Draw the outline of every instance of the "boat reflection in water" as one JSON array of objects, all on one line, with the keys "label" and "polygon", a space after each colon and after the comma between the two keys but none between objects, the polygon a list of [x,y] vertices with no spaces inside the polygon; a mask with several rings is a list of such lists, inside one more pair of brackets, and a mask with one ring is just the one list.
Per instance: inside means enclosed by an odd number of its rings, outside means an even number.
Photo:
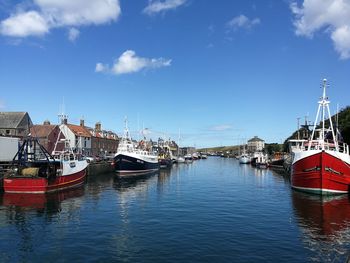
[{"label": "boat reflection in water", "polygon": [[125,193],[141,192],[144,190],[146,190],[149,183],[159,172],[160,171],[156,171],[156,172],[140,175],[139,175],[135,177],[132,176],[128,177],[124,177],[114,176],[113,185],[114,189],[115,189],[122,195],[119,197],[123,198],[123,193],[127,194]]},{"label": "boat reflection in water", "polygon": [[26,208],[30,208],[50,212],[57,212],[61,211],[61,204],[64,200],[72,198],[79,197],[84,195],[84,186],[80,186],[75,188],[63,190],[57,192],[49,193],[34,194],[24,193],[3,193],[2,198],[2,202],[1,202],[3,206],[12,206]]},{"label": "boat reflection in water", "polygon": [[303,234],[302,238],[306,248],[307,248],[311,251],[313,260],[324,262],[344,262],[349,257],[350,239],[350,203],[348,195],[334,196],[326,196],[310,195],[299,192],[292,192],[293,204],[295,214],[298,221],[298,224]]}]

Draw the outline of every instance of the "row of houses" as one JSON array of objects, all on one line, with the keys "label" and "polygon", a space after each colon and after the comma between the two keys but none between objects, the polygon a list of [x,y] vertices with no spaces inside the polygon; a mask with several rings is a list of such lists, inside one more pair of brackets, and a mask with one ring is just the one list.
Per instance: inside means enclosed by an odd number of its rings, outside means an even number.
[{"label": "row of houses", "polygon": [[31,118],[27,112],[0,112],[0,136],[15,137],[22,138],[30,134],[36,137],[39,141],[46,149],[50,153],[55,149],[59,151],[64,148],[64,141],[68,142],[70,148],[87,156],[103,156],[116,153],[119,141],[117,134],[111,131],[103,130],[100,122],[96,123],[94,128],[85,126],[84,120],[80,120],[80,125],[70,124],[67,117],[62,118],[62,123],[58,124],[52,124],[48,121],[46,121],[42,124],[33,125]]}]

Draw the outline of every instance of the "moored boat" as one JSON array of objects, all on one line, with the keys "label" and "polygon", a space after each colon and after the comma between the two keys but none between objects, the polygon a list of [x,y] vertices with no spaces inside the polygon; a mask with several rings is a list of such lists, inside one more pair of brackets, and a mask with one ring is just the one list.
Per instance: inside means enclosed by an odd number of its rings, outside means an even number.
[{"label": "moored boat", "polygon": [[185,158],[185,162],[188,163],[192,163],[193,161],[193,159],[192,154],[187,154],[183,157]]},{"label": "moored boat", "polygon": [[41,146],[36,138],[28,137],[24,141],[21,147],[13,159],[13,165],[11,170],[5,175],[4,182],[4,191],[8,193],[33,193],[31,194],[52,192],[64,189],[75,187],[82,185],[85,181],[88,163],[82,156],[76,154],[71,151],[67,150],[60,152],[56,152],[54,156],[47,152],[45,148]]},{"label": "moored boat", "polygon": [[173,164],[172,159],[171,159],[166,155],[162,154],[158,156],[159,168],[171,168],[172,164]]},{"label": "moored boat", "polygon": [[259,152],[259,153],[256,158],[256,167],[259,168],[268,168],[269,163],[268,162],[268,158],[267,154],[263,153],[264,152]]},{"label": "moored boat", "polygon": [[119,144],[117,152],[114,157],[113,163],[115,170],[119,176],[134,176],[141,175],[154,172],[159,169],[158,156],[152,152],[147,147],[144,142],[136,146],[132,140],[128,129],[127,120],[125,120],[125,125],[124,134]]},{"label": "moored boat", "polygon": [[[339,194],[348,193],[350,182],[350,163],[349,146],[343,142],[337,128],[334,128],[330,114],[328,97],[326,95],[327,80],[323,80],[323,93],[319,103],[315,124],[320,118],[320,123],[319,127],[314,126],[310,140],[300,140],[298,145],[292,152],[292,163],[291,184],[293,188],[304,191],[319,194]],[[326,129],[325,122],[325,115],[328,114],[328,119],[329,125]]]},{"label": "moored boat", "polygon": [[247,154],[243,153],[245,154],[242,154],[239,158],[239,163],[242,164],[247,164],[251,162],[251,157]]}]

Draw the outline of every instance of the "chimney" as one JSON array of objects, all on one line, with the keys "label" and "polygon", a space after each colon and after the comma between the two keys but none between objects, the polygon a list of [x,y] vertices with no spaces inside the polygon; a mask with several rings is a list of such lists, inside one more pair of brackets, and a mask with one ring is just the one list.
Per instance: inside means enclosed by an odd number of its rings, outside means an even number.
[{"label": "chimney", "polygon": [[82,127],[86,126],[84,124],[84,119],[80,119],[80,126]]},{"label": "chimney", "polygon": [[67,122],[67,118],[64,118],[63,120],[63,124],[67,125],[68,121]]},{"label": "chimney", "polygon": [[49,120],[45,120],[43,123],[43,125],[50,125],[50,121]]},{"label": "chimney", "polygon": [[98,122],[95,124],[95,128],[96,132],[100,132],[101,130],[101,124],[102,123]]}]

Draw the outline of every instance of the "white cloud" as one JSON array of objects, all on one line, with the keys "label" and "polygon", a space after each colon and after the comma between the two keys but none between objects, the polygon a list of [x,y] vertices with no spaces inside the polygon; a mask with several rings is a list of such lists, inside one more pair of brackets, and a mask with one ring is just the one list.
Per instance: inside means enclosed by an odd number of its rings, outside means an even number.
[{"label": "white cloud", "polygon": [[107,64],[97,63],[95,68],[95,72],[110,72],[113,74],[119,75],[123,74],[132,73],[140,71],[144,69],[151,69],[169,66],[171,65],[171,60],[162,58],[145,58],[136,56],[135,51],[131,50],[126,50],[115,62],[110,69]]},{"label": "white cloud", "polygon": [[164,12],[173,9],[175,9],[180,6],[186,3],[187,0],[167,0],[163,1],[157,0],[150,0],[148,5],[147,6],[143,11],[145,13],[149,15],[155,14],[160,12]]},{"label": "white cloud", "polygon": [[302,5],[299,7],[297,3],[293,2],[290,7],[295,17],[294,23],[295,29],[295,34],[299,36],[304,36],[312,38],[315,32],[322,30],[327,33],[329,33],[334,45],[335,49],[340,55],[341,60],[350,58],[350,0],[304,0]]},{"label": "white cloud", "polygon": [[[36,0],[32,0],[31,10],[23,11],[23,10],[19,13],[13,14],[8,18],[2,21],[0,31],[1,34],[14,37],[22,37],[43,35],[49,32],[51,28],[64,27],[74,27],[94,24],[95,25],[103,24],[117,20],[121,12],[119,0]],[[78,36],[78,30],[73,33],[73,38]]]},{"label": "white cloud", "polygon": [[228,28],[236,30],[240,28],[249,29],[257,25],[261,22],[259,18],[250,19],[244,15],[242,14],[240,15],[235,17],[228,22],[227,23]]},{"label": "white cloud", "polygon": [[340,58],[342,59],[346,59],[350,58],[350,30],[349,26],[345,25],[344,26],[337,28],[333,33],[332,31],[331,37],[334,43],[336,51],[340,54]]},{"label": "white cloud", "polygon": [[5,20],[1,21],[0,28],[0,33],[4,35],[15,37],[26,37],[30,35],[41,36],[49,32],[49,27],[46,20],[42,16],[42,15],[35,11],[31,11],[24,13],[19,13],[11,16]]},{"label": "white cloud", "polygon": [[58,26],[73,26],[95,24],[101,24],[116,20],[121,12],[119,2],[119,0],[49,0],[34,0],[35,3],[41,8],[42,12],[50,21],[52,23]]},{"label": "white cloud", "polygon": [[70,28],[68,32],[68,38],[71,42],[75,42],[75,40],[79,37],[80,33],[80,31],[78,29],[74,28]]},{"label": "white cloud", "polygon": [[95,68],[95,72],[107,72],[108,70],[108,65],[103,64],[101,63],[97,63]]}]

